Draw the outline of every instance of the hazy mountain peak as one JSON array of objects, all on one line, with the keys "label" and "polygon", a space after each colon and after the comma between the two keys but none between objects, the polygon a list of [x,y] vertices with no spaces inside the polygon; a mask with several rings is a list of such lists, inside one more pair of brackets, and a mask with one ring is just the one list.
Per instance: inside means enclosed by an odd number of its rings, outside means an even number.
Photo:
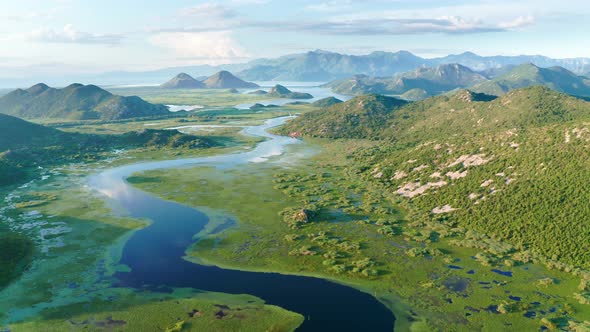
[{"label": "hazy mountain peak", "polygon": [[244,88],[255,88],[259,87],[257,84],[245,81],[235,76],[228,71],[222,70],[209,77],[203,81],[204,85],[209,88],[219,88],[226,89],[233,88],[237,89]]},{"label": "hazy mountain peak", "polygon": [[27,89],[28,92],[31,93],[39,93],[49,89],[49,86],[44,83],[39,83],[37,84],[36,84]]},{"label": "hazy mountain peak", "polygon": [[191,76],[185,73],[179,73],[173,78],[160,86],[163,88],[170,89],[199,89],[205,87],[203,83],[195,79]]}]

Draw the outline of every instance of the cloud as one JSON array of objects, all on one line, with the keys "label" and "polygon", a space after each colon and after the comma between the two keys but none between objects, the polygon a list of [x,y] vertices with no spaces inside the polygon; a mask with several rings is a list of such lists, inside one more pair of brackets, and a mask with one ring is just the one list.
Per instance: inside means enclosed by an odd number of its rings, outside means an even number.
[{"label": "cloud", "polygon": [[[173,20],[174,24],[164,27],[148,29],[149,33],[174,32],[207,32],[246,29],[256,29],[264,31],[282,31],[329,35],[400,35],[433,33],[448,34],[467,34],[501,32],[517,29],[533,24],[535,20],[531,14],[522,15],[524,8],[520,6],[513,6],[505,13],[485,3],[478,4],[484,9],[485,19],[480,18],[474,10],[475,5],[452,5],[418,9],[403,9],[379,11],[368,11],[360,9],[353,14],[351,8],[362,3],[351,0],[328,0],[306,6],[305,10],[316,11],[320,13],[318,18],[276,19],[262,20],[242,16],[236,10],[217,3],[205,3],[197,6],[181,9]],[[268,0],[231,0],[229,4],[264,1]],[[448,13],[458,13],[455,15],[448,15]],[[335,15],[338,11],[342,15]]]},{"label": "cloud", "polygon": [[499,22],[498,26],[505,29],[515,29],[520,28],[534,24],[535,20],[533,16],[529,15],[525,16],[520,16],[511,21],[503,22]]},{"label": "cloud", "polygon": [[180,18],[189,19],[194,19],[212,21],[222,19],[226,19],[234,17],[236,14],[234,11],[222,5],[215,3],[205,3],[192,7],[184,8],[179,10],[178,14]]},{"label": "cloud", "polygon": [[291,31],[303,31],[316,34],[333,35],[400,35],[434,33],[449,34],[465,34],[495,32],[501,32],[524,27],[533,23],[535,19],[530,16],[521,16],[513,20],[494,23],[489,23],[476,19],[467,19],[457,16],[442,16],[435,18],[374,18],[352,19],[335,19],[323,21],[285,22],[278,23],[274,22],[251,22],[241,26],[271,30],[279,29]]},{"label": "cloud", "polygon": [[190,59],[214,64],[246,59],[249,58],[249,54],[233,39],[230,31],[216,31],[214,32],[159,32],[150,37],[149,41],[154,45],[171,51],[172,55],[178,59]]},{"label": "cloud", "polygon": [[85,32],[77,30],[73,25],[69,24],[60,30],[41,28],[33,31],[26,35],[26,39],[37,42],[50,43],[61,43],[84,44],[101,44],[112,45],[119,44],[124,37],[118,34],[102,34]]}]

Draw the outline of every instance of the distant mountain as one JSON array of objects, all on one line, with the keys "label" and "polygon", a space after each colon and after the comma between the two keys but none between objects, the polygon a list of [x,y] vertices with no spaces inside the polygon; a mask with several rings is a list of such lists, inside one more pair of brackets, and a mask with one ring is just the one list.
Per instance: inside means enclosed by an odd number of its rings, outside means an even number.
[{"label": "distant mountain", "polygon": [[313,97],[312,95],[308,93],[294,92],[283,86],[279,84],[276,84],[266,95],[269,97],[281,98],[290,99],[312,99]]},{"label": "distant mountain", "polygon": [[501,56],[480,56],[471,52],[466,52],[458,55],[450,55],[443,57],[431,59],[434,63],[458,63],[476,70],[481,71],[494,68],[498,68],[509,65],[518,65],[526,63],[531,63],[541,67],[545,67],[560,66],[572,71],[579,73],[590,71],[590,58],[553,59],[548,57],[537,55]]},{"label": "distant mountain", "polygon": [[209,77],[202,82],[206,88],[221,89],[231,89],[233,88],[238,89],[242,88],[245,89],[256,88],[260,87],[255,83],[247,82],[235,76],[231,73],[227,71],[221,71]]},{"label": "distant mountain", "polygon": [[256,60],[250,63],[250,68],[240,72],[239,76],[246,79],[264,81],[316,81],[323,82],[359,74],[376,75],[392,75],[396,73],[413,69],[422,65],[426,65],[428,62],[408,52],[403,51],[395,53],[381,52],[375,52],[368,55],[348,55],[318,50],[301,54],[288,55],[275,59],[266,59]]},{"label": "distant mountain", "polygon": [[508,72],[493,79],[487,82],[472,86],[471,90],[488,94],[498,95],[502,95],[511,90],[536,85],[542,85],[557,91],[576,96],[590,96],[590,80],[585,77],[578,76],[565,68],[559,67],[542,68],[532,64],[524,64],[514,68]]},{"label": "distant mountain", "polygon": [[487,81],[486,77],[466,67],[459,64],[445,64],[432,68],[428,67],[424,67],[389,78],[378,78],[361,75],[357,75],[350,79],[339,80],[331,82],[325,85],[337,93],[351,95],[359,95],[371,93],[375,93],[393,95],[398,95],[405,96],[412,100],[422,99],[426,97],[436,95],[459,88],[463,88]]},{"label": "distant mountain", "polygon": [[161,88],[170,89],[198,89],[205,88],[205,84],[202,82],[197,80],[189,75],[185,73],[180,73],[170,80],[160,86]]},{"label": "distant mountain", "polygon": [[41,83],[24,90],[18,89],[7,94],[0,98],[0,113],[7,114],[23,118],[56,118],[86,120],[93,119],[111,120],[161,115],[169,114],[169,110],[165,106],[151,104],[136,96],[125,97],[114,95],[107,91],[93,85],[72,84],[62,89],[55,89]]},{"label": "distant mountain", "polygon": [[590,58],[554,59],[542,56],[480,56],[471,52],[429,59],[419,57],[407,51],[391,52],[376,52],[366,55],[348,55],[318,50],[305,53],[289,55],[273,59],[259,59],[248,63],[248,68],[239,73],[240,77],[251,80],[268,81],[318,81],[323,82],[346,78],[355,75],[364,75],[376,77],[392,76],[401,73],[414,70],[420,67],[434,67],[444,64],[459,64],[470,68],[475,71],[482,71],[526,63],[533,63],[541,67],[561,66],[577,73],[585,73],[590,71]]},{"label": "distant mountain", "polygon": [[317,107],[322,107],[320,108],[328,107],[332,106],[336,104],[342,103],[343,101],[334,97],[327,97],[322,99],[321,99],[311,103],[312,106]]},{"label": "distant mountain", "polygon": [[[151,84],[164,81],[180,72],[190,73],[194,77],[211,75],[222,70],[237,73],[242,79],[260,81],[307,81],[326,82],[362,74],[375,77],[384,77],[414,70],[420,67],[435,67],[439,65],[457,63],[479,72],[511,65],[515,66],[525,63],[532,63],[540,67],[560,66],[578,74],[590,73],[590,58],[554,59],[539,55],[501,56],[481,56],[470,52],[429,59],[420,57],[406,51],[392,52],[375,52],[365,55],[350,55],[317,50],[305,53],[288,55],[273,59],[258,59],[245,63],[214,66],[206,65],[175,67],[141,72],[120,71],[95,74],[87,74],[64,76],[42,73],[42,68],[18,68],[0,67],[0,87],[10,87],[25,86],[41,80],[50,82],[55,85],[63,85],[71,81],[92,82],[103,85],[138,84]],[[34,71],[35,75],[22,76],[23,70]]]}]

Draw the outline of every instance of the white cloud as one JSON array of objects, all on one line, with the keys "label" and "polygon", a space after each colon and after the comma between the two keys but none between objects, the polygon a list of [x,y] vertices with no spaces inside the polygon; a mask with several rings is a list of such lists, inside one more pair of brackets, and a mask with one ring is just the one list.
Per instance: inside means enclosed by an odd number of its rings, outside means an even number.
[{"label": "white cloud", "polygon": [[119,44],[123,37],[122,35],[116,34],[104,34],[84,32],[77,30],[72,24],[68,24],[63,27],[64,28],[59,30],[44,28],[37,29],[27,34],[26,39],[37,42],[54,43],[66,43],[89,44],[105,44],[110,45]]},{"label": "white cloud", "polygon": [[222,19],[226,19],[235,16],[235,13],[231,10],[220,4],[214,3],[206,3],[191,7],[180,9],[178,14],[182,18],[195,19],[211,21]]},{"label": "white cloud", "polygon": [[230,31],[215,31],[213,32],[160,32],[150,37],[149,41],[154,45],[171,51],[172,55],[178,59],[194,60],[198,62],[217,64],[250,58],[248,54],[232,37]]},{"label": "white cloud", "polygon": [[500,27],[506,29],[515,29],[520,28],[534,24],[535,20],[533,16],[529,15],[525,16],[520,16],[511,21],[501,22],[497,25]]}]

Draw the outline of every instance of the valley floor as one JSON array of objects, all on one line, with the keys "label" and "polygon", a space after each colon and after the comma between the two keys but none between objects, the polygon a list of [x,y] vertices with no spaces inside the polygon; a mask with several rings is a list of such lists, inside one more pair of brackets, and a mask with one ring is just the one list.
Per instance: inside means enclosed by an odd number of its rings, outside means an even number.
[{"label": "valley floor", "polygon": [[[416,206],[376,182],[368,181],[360,175],[352,156],[359,149],[370,148],[377,143],[363,140],[306,140],[304,144],[291,146],[289,152],[266,163],[255,163],[228,170],[204,167],[147,171],[127,179],[136,187],[166,199],[194,207],[208,214],[212,221],[193,246],[187,249],[186,260],[249,271],[268,271],[325,278],[357,288],[375,296],[395,313],[397,331],[536,331],[540,329],[589,329],[590,309],[573,295],[580,292],[580,277],[531,262],[522,263],[495,260],[493,254],[474,245],[457,246],[457,241],[487,242],[489,238],[459,231],[446,225],[444,213],[436,214],[431,222],[422,222]],[[37,251],[29,268],[22,276],[0,292],[0,329],[9,331],[113,330],[217,331],[244,330],[290,331],[300,325],[304,316],[265,304],[263,300],[247,295],[232,295],[181,289],[168,290],[112,288],[112,273],[127,269],[117,264],[125,242],[135,230],[145,227],[150,221],[117,217],[101,198],[84,186],[84,178],[98,170],[149,159],[165,159],[230,152],[255,144],[257,140],[239,136],[236,129],[226,128],[216,132],[225,137],[226,147],[195,152],[150,150],[124,153],[108,161],[44,171],[43,177],[5,194],[1,210],[2,224],[14,231],[27,234],[35,240]],[[214,231],[228,217],[236,219],[236,225],[221,232]],[[118,131],[116,125],[106,125],[93,129]]]}]

